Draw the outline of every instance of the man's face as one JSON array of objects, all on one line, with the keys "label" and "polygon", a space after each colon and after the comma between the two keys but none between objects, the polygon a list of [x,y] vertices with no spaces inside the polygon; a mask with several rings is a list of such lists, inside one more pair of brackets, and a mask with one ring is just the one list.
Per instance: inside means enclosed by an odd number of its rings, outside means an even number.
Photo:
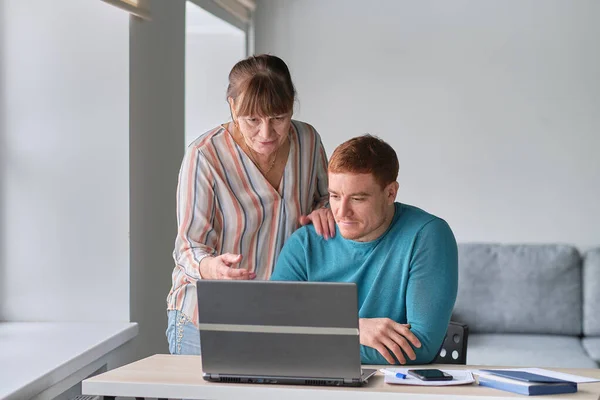
[{"label": "man's face", "polygon": [[398,187],[397,181],[392,183],[382,189],[371,174],[333,173],[328,174],[329,182],[330,206],[340,232],[344,238],[356,241],[363,242],[374,240],[383,234],[389,225],[394,211],[389,209],[394,202]]}]

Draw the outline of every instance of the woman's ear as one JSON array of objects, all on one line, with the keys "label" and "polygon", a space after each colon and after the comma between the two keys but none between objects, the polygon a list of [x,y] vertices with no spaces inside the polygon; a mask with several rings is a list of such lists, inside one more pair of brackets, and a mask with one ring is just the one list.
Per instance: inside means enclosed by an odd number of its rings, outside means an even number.
[{"label": "woman's ear", "polygon": [[234,100],[232,97],[228,97],[227,99],[230,106],[230,112],[233,120],[235,121],[237,118],[237,116],[234,111],[235,109],[235,105]]}]

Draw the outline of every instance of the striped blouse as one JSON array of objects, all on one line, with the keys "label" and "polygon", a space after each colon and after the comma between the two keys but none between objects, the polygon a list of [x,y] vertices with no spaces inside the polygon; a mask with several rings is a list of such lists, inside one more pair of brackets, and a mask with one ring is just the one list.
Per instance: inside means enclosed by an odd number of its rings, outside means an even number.
[{"label": "striped blouse", "polygon": [[167,310],[180,310],[197,325],[197,299],[195,281],[200,279],[199,264],[204,257],[227,253],[242,254],[242,260],[238,266],[256,272],[256,279],[269,279],[285,240],[299,227],[298,218],[325,204],[328,198],[327,161],[325,152],[319,135],[311,125],[293,119],[289,135],[290,143],[289,155],[278,190],[274,189],[251,160],[237,144],[225,128],[218,127],[200,136],[188,147],[180,169],[177,193],[177,210],[178,230],[173,255],[175,266],[172,276],[172,287],[167,298]]}]

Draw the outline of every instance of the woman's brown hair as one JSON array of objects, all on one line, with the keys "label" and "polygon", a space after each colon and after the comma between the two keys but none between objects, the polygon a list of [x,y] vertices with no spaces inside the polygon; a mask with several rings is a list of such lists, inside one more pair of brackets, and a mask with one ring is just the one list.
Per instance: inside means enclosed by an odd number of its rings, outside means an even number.
[{"label": "woman's brown hair", "polygon": [[229,83],[227,91],[227,99],[232,98],[235,106],[235,113],[240,116],[258,116],[262,117],[286,114],[292,112],[296,93],[288,68],[284,61],[273,55],[261,54],[263,55],[252,56],[237,63],[232,69],[229,75]]}]

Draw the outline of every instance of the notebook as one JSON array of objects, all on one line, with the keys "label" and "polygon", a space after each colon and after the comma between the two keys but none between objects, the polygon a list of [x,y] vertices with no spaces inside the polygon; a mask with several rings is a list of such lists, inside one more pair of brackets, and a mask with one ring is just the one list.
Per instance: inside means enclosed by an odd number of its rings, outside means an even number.
[{"label": "notebook", "polygon": [[560,394],[577,392],[577,383],[546,376],[521,371],[499,370],[480,370],[483,374],[478,377],[479,385],[516,393],[526,395]]}]

